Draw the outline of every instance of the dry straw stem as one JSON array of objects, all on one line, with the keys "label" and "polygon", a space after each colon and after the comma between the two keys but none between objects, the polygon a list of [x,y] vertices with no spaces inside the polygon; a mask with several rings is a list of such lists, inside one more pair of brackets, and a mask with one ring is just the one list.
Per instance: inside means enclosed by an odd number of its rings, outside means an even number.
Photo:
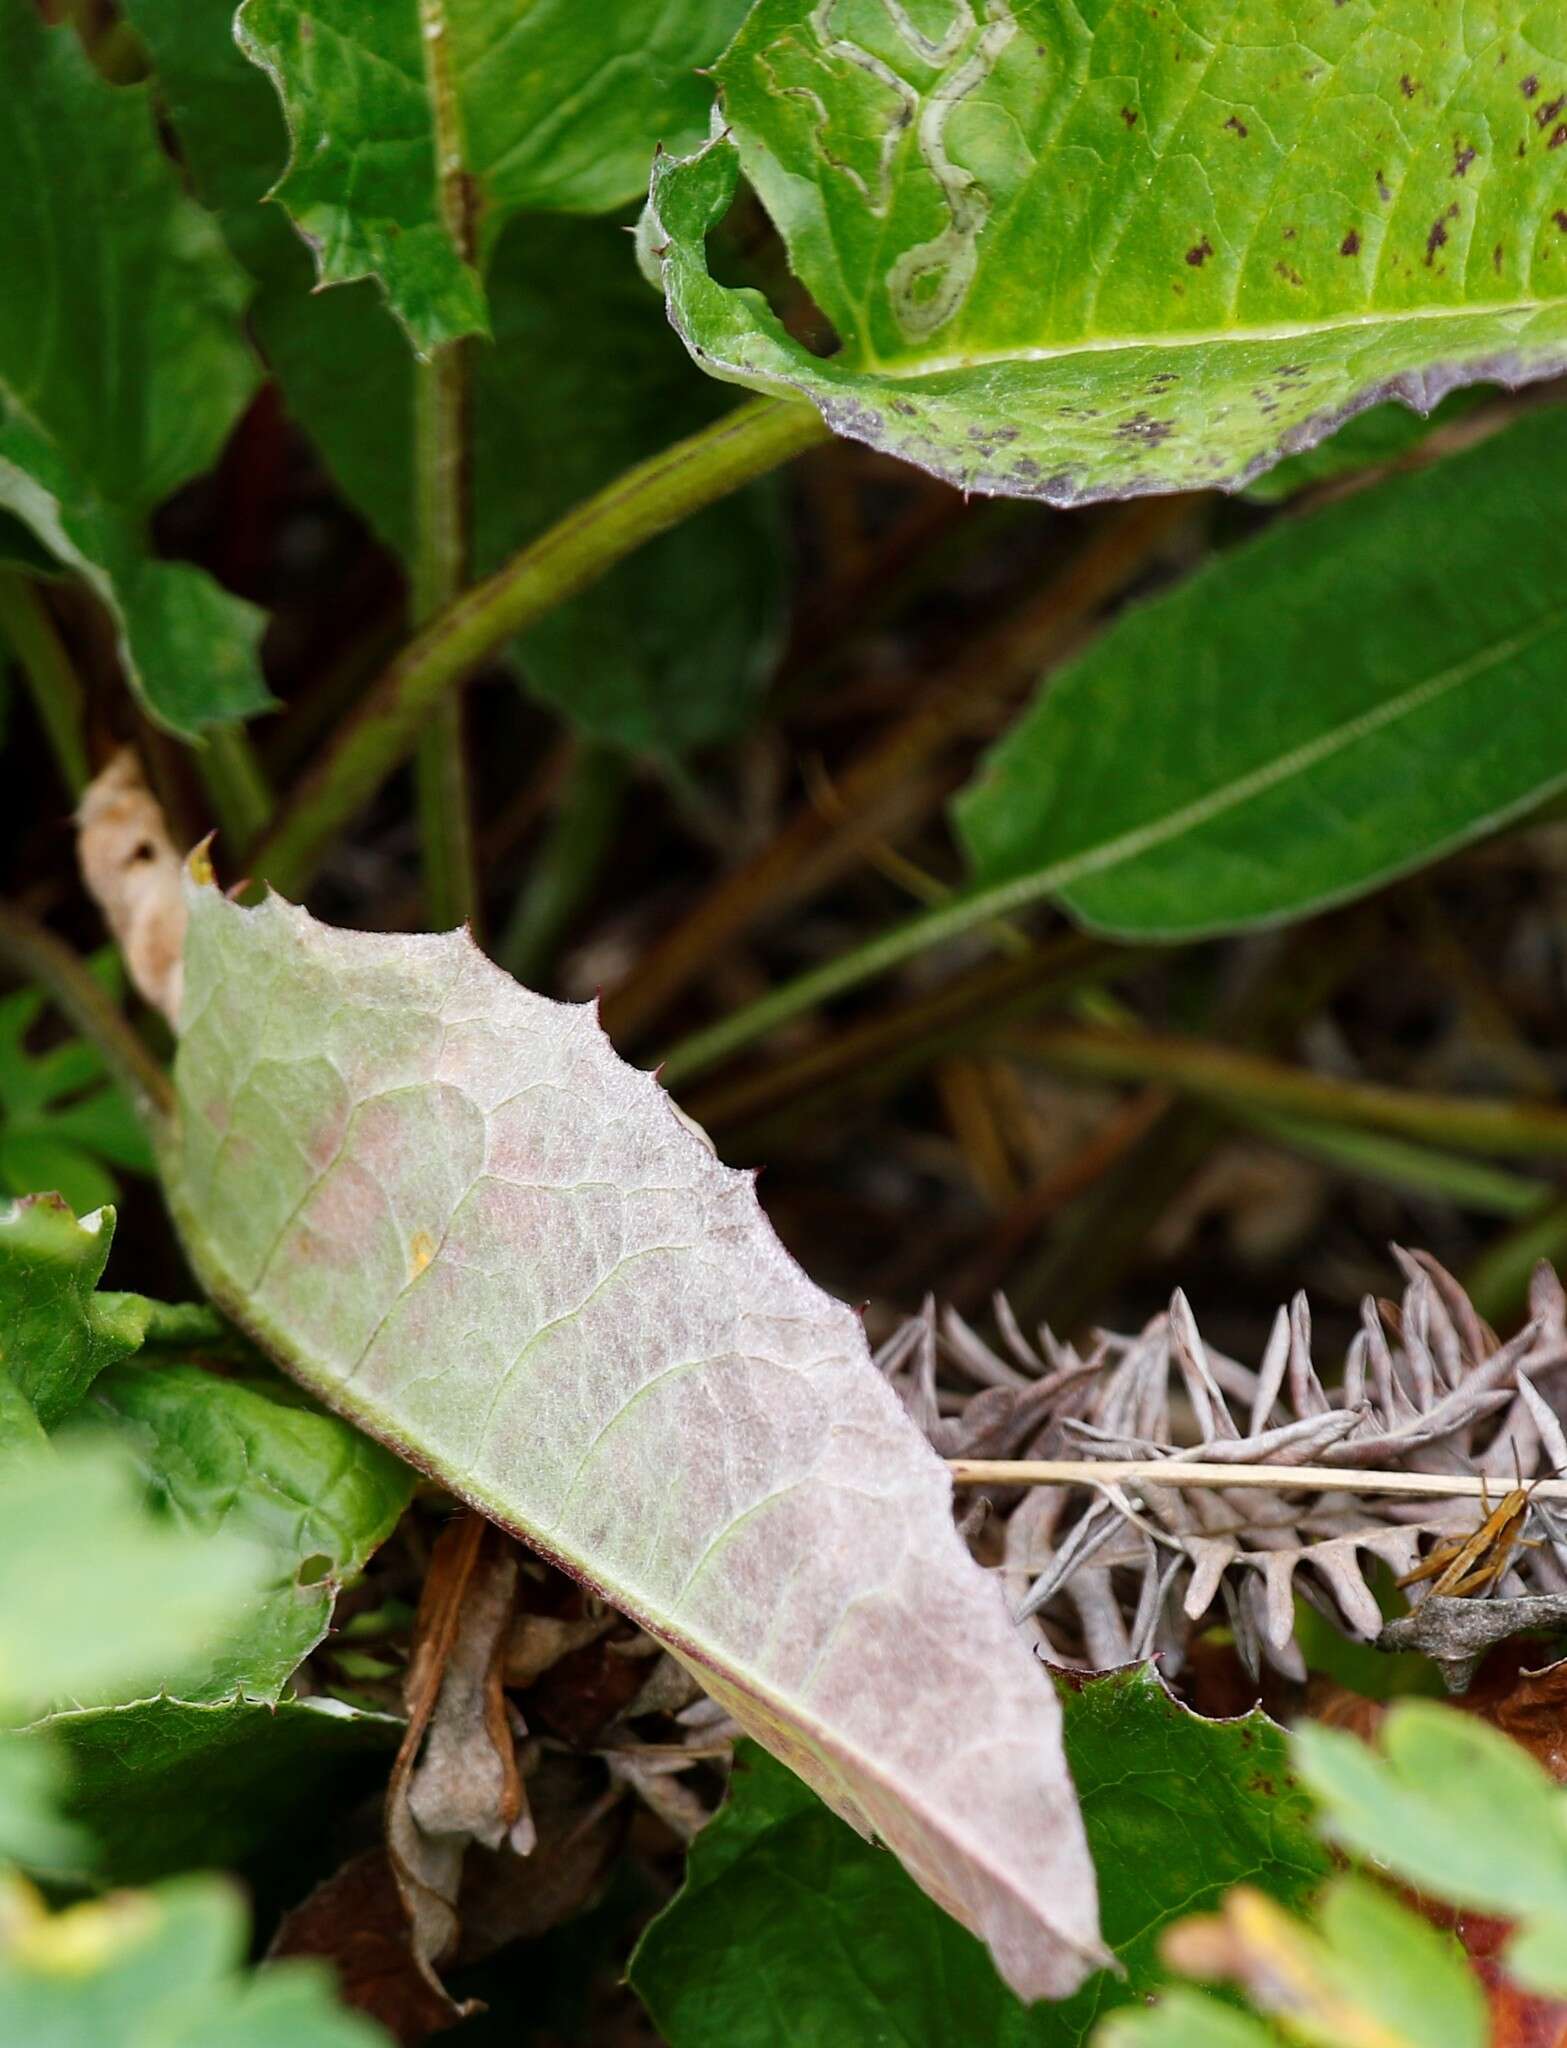
[{"label": "dry straw stem", "polygon": [[[1342,1469],[1326,1466],[1245,1465],[1176,1460],[989,1460],[953,1458],[946,1461],[954,1486],[1010,1485],[1015,1486],[1145,1484],[1186,1489],[1233,1489],[1312,1490],[1369,1495],[1398,1494],[1423,1498],[1465,1497],[1479,1499],[1496,1496],[1503,1490],[1477,1476],[1385,1470]],[[1567,1501],[1567,1479],[1538,1479],[1529,1486],[1530,1498]]]}]

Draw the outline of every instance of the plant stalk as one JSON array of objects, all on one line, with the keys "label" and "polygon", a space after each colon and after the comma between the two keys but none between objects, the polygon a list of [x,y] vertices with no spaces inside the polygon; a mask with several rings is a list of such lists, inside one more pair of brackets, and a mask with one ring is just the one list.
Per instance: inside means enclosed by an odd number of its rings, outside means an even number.
[{"label": "plant stalk", "polygon": [[288,895],[297,895],[310,880],[325,849],[392,771],[407,757],[440,701],[506,640],[591,584],[646,541],[831,435],[813,406],[770,399],[751,401],[627,472],[575,508],[490,578],[474,586],[432,619],[382,674],[307,777],[252,863],[256,876]]},{"label": "plant stalk", "polygon": [[197,764],[223,839],[242,857],[266,828],[274,812],[273,792],[245,729],[238,724],[219,728],[206,735],[197,752]]},{"label": "plant stalk", "polygon": [[42,986],[72,1026],[98,1049],[116,1079],[127,1089],[143,1118],[154,1126],[166,1123],[173,1110],[173,1091],[166,1073],[98,983],[84,961],[47,929],[16,908],[0,904],[0,959],[22,982]]},{"label": "plant stalk", "polygon": [[[1228,1464],[1161,1460],[987,1460],[955,1458],[945,1461],[954,1486],[1011,1485],[1015,1486],[1129,1484],[1192,1489],[1310,1490],[1368,1495],[1399,1494],[1422,1498],[1472,1498],[1481,1501],[1495,1494],[1495,1486],[1476,1476],[1307,1465]],[[1530,1482],[1530,1497],[1567,1501],[1567,1480],[1556,1478]]]},{"label": "plant stalk", "polygon": [[1333,1125],[1380,1130],[1436,1146],[1526,1157],[1567,1156],[1567,1110],[1539,1102],[1437,1095],[1324,1075],[1236,1047],[1154,1034],[1051,1025],[1001,1033],[992,1044],[1064,1072],[1102,1079],[1160,1083],[1226,1108],[1266,1112]]},{"label": "plant stalk", "polygon": [[10,643],[58,767],[73,800],[79,799],[90,777],[84,735],[84,693],[71,659],[34,581],[19,570],[0,568],[0,632]]},{"label": "plant stalk", "polygon": [[[416,364],[415,410],[416,541],[410,580],[414,625],[425,626],[458,598],[467,582],[467,349],[458,341],[438,350],[431,361]],[[442,699],[419,738],[416,771],[426,926],[441,930],[464,924],[475,929],[479,904],[462,699],[455,691]]]}]

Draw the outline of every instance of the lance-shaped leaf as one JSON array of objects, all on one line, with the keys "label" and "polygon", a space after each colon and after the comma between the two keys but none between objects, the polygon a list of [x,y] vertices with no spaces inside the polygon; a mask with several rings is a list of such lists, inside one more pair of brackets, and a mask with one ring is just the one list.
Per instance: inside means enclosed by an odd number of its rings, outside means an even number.
[{"label": "lance-shaped leaf", "polygon": [[0,299],[0,509],[15,515],[60,564],[80,572],[115,616],[128,677],[155,718],[186,734],[263,709],[271,702],[254,655],[261,616],[192,566],[153,560],[146,530],[151,512],[172,491],[211,464],[258,378],[239,326],[248,288],[213,224],[181,190],[178,173],[160,143],[145,88],[113,88],[93,71],[72,28],[45,28],[33,6],[0,7],[0,93],[12,170],[0,216],[0,270],[10,282]]},{"label": "lance-shaped leaf", "polygon": [[1025,1998],[1068,1992],[1099,1959],[1092,1869],[1060,1745],[1059,1713],[1048,1681],[951,1525],[949,1479],[869,1359],[858,1318],[810,1284],[772,1235],[747,1176],[721,1165],[648,1076],[620,1062],[590,1012],[523,992],[459,934],[390,937],[332,932],[275,897],[252,911],[192,887],[175,1124],[165,1139],[165,1181],[188,1252],[211,1292],[306,1386],[610,1598],[684,1660],[711,1693],[861,1829],[879,1834],[940,1903],[987,1939],[1005,1977]]},{"label": "lance-shaped leaf", "polygon": [[323,284],[379,277],[393,310],[419,352],[488,327],[482,273],[487,252],[510,216],[522,210],[590,213],[611,210],[642,190],[654,142],[692,141],[705,125],[711,89],[696,71],[716,55],[745,14],[746,0],[627,0],[585,7],[580,0],[390,0],[371,8],[361,0],[246,0],[236,23],[241,46],[275,80],[292,131],[293,157],[276,191],[316,253]]},{"label": "lance-shaped leaf", "polygon": [[1351,896],[1520,815],[1567,783],[1567,615],[1556,576],[1558,500],[1567,447],[1567,409],[1548,408],[1422,474],[1396,479],[1219,557],[1169,595],[1128,612],[1025,712],[957,802],[958,823],[980,888],[1058,897],[1082,922],[1127,936],[1183,938],[1301,912]]},{"label": "lance-shaped leaf", "polygon": [[[1242,11],[1219,0],[1173,10],[1099,0],[1083,9],[1048,1],[759,0],[717,71],[727,132],[694,159],[661,162],[653,182],[650,246],[662,249],[671,315],[704,368],[756,388],[809,397],[832,426],[966,487],[1062,502],[1243,482],[1382,397],[1425,409],[1451,389],[1480,378],[1521,384],[1567,364],[1567,48],[1540,0],[1502,0],[1479,22],[1461,0],[1260,0]],[[777,222],[796,273],[836,329],[842,349],[824,360],[795,342],[756,294],[722,288],[707,271],[703,237],[727,207],[742,169]]]}]

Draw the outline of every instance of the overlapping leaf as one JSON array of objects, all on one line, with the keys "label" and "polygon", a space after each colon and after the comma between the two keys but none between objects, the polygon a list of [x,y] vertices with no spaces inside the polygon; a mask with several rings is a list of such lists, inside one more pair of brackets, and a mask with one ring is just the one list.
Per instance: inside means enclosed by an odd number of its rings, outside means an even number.
[{"label": "overlapping leaf", "polygon": [[[970,488],[1063,502],[1244,481],[1379,399],[1395,396],[1423,410],[1468,381],[1528,382],[1567,364],[1567,271],[1558,216],[1567,210],[1567,58],[1552,10],[1535,0],[1500,0],[1477,16],[1459,0],[1265,0],[1241,13],[1216,0],[1174,11],[1109,0],[1078,10],[1047,1],[759,0],[717,70],[727,133],[694,158],[659,164],[652,206],[672,316],[705,369],[756,387],[810,398],[834,427]],[[836,329],[842,350],[823,360],[795,341],[757,295],[722,288],[708,271],[702,244],[745,173],[779,226],[796,273]]]},{"label": "overlapping leaf", "polygon": [[143,1884],[193,1868],[247,1868],[258,1858],[280,1857],[301,1841],[312,1850],[329,1824],[375,1786],[397,1744],[403,1724],[392,1716],[356,1710],[330,1698],[286,1698],[275,1703],[235,1696],[203,1701],[164,1696],[53,1713],[6,1746],[10,1754],[58,1757],[68,1769],[59,1806],[76,1831],[70,1845],[36,1848],[17,1859],[57,1879]]},{"label": "overlapping leaf", "polygon": [[180,1363],[136,1364],[101,1378],[85,1418],[94,1428],[107,1421],[139,1461],[150,1488],[188,1530],[242,1538],[258,1555],[256,1594],[236,1608],[228,1641],[185,1672],[179,1692],[187,1700],[219,1700],[239,1688],[251,1699],[274,1701],[298,1664],[325,1636],[340,1587],[353,1581],[395,1525],[412,1492],[412,1476],[403,1464],[343,1422],[298,1399],[289,1387],[255,1385]]},{"label": "overlapping leaf", "polygon": [[253,1974],[244,1971],[248,1919],[238,1891],[218,1879],[188,1877],[143,1893],[117,1893],[50,1914],[29,1886],[0,1876],[0,2036],[10,2042],[65,2048],[204,2048],[219,2040],[237,2048],[385,2048],[388,2036],[336,2004],[326,1972],[296,1962]]},{"label": "overlapping leaf", "polygon": [[1329,1830],[1338,1841],[1431,1895],[1474,1910],[1496,1913],[1522,1923],[1507,1952],[1508,1967],[1521,1983],[1558,1998],[1567,1996],[1567,1796],[1521,1746],[1474,1718],[1425,1702],[1404,1702],[1390,1712],[1380,1731],[1381,1754],[1340,1731],[1306,1725],[1297,1732],[1294,1749],[1302,1774],[1325,1807]]},{"label": "overlapping leaf", "polygon": [[149,711],[172,730],[188,733],[253,713],[271,702],[255,659],[260,616],[191,566],[153,560],[148,547],[147,518],[166,495],[210,464],[257,380],[239,325],[247,288],[214,227],[180,189],[177,171],[160,146],[145,89],[110,87],[92,71],[72,28],[45,28],[33,6],[9,0],[0,11],[0,89],[13,171],[0,217],[0,268],[11,282],[0,305],[0,508],[16,516],[59,564],[80,571],[113,612],[129,677]]},{"label": "overlapping leaf", "polygon": [[696,70],[715,56],[744,15],[746,0],[636,0],[585,8],[576,0],[401,0],[369,9],[355,0],[246,0],[237,20],[241,45],[277,84],[293,137],[293,155],[277,192],[315,252],[324,284],[377,276],[394,313],[420,352],[488,327],[482,271],[501,229],[518,211],[605,212],[642,189],[654,142],[688,141],[704,129],[711,91]]},{"label": "overlapping leaf", "polygon": [[978,883],[1056,896],[1084,923],[1130,937],[1186,937],[1301,912],[1355,894],[1513,817],[1567,783],[1567,696],[1558,685],[1567,653],[1567,609],[1555,571],[1556,508],[1567,447],[1567,411],[1552,407],[1420,475],[1396,479],[1219,558],[1172,593],[1125,615],[1017,723],[958,802],[958,822]]},{"label": "overlapping leaf", "polygon": [[1157,1938],[1176,1916],[1217,1902],[1227,1886],[1244,1880],[1284,1903],[1299,1901],[1322,1879],[1328,1859],[1308,1827],[1308,1802],[1289,1776],[1284,1733],[1259,1711],[1235,1721],[1207,1722],[1174,1701],[1150,1668],[1115,1673],[1063,1692],[1065,1740],[1100,1881],[1105,1931],[1125,1975],[1100,1974],[1065,2004],[1027,2011],[999,1983],[978,1945],[932,1909],[891,1861],[856,1840],[796,1781],[756,1751],[741,1750],[727,1803],[691,1850],[684,1889],[648,1931],[633,1960],[632,1978],[672,2048],[782,2048],[803,2039],[830,2043],[893,2040],[914,2048],[983,2041],[987,2048],[1079,2048],[1105,2011],[1142,2001],[1162,1979]]},{"label": "overlapping leaf", "polygon": [[1071,1990],[1099,1958],[1092,1879],[1048,1683],[951,1526],[949,1481],[868,1359],[857,1318],[809,1284],[769,1231],[747,1177],[722,1167],[646,1077],[618,1061],[591,1015],[520,991],[460,935],[388,938],[331,932],[276,898],[251,911],[193,886],[177,1085],[179,1111],[163,1165],[186,1248],[209,1289],[305,1384],[601,1590],[698,1671],[706,1688],[860,1826],[880,1834],[939,1902],[987,1938],[1004,1976],[1025,1997]]},{"label": "overlapping leaf", "polygon": [[[474,573],[487,574],[569,506],[634,462],[710,420],[728,395],[693,375],[658,301],[637,278],[630,240],[617,221],[556,220],[535,212],[494,233],[486,265],[492,340],[472,353],[472,512]],[[220,213],[225,236],[258,281],[253,329],[291,411],[315,442],[342,489],[385,543],[407,558],[414,542],[414,369],[406,343],[372,282],[312,294],[309,256],[279,206],[260,203],[287,160],[287,132],[272,85],[236,48],[227,0],[131,0],[127,11],[153,52],[162,93],[201,196]],[[585,733],[619,746],[668,755],[727,737],[746,723],[776,652],[783,556],[771,494],[763,485],[662,535],[613,572],[589,599],[567,603],[517,645],[527,685]],[[642,120],[636,168],[609,194],[613,203],[639,188],[659,133],[659,109],[634,96],[572,105],[585,141]],[[555,204],[542,190],[529,203]]]},{"label": "overlapping leaf", "polygon": [[[117,1190],[109,1166],[151,1174],[152,1160],[146,1136],[125,1093],[110,1078],[100,1054],[86,1040],[74,1039],[34,1054],[27,1041],[45,1006],[41,993],[24,990],[0,1000],[0,1194],[19,1196],[46,1189],[60,1193],[80,1215],[114,1201]],[[117,997],[123,979],[111,954],[99,958],[100,977]]]}]

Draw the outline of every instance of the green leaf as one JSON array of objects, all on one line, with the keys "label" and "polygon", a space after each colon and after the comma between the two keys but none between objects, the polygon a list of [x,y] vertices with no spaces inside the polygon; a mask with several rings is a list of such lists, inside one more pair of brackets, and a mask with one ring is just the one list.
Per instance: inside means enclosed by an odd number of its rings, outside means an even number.
[{"label": "green leaf", "polygon": [[81,1832],[58,1815],[58,1806],[65,1778],[64,1763],[55,1749],[7,1731],[0,1734],[0,1867],[7,1863],[60,1866],[88,1856],[91,1844]]},{"label": "green leaf", "polygon": [[395,1717],[356,1710],[329,1698],[285,1699],[274,1705],[237,1695],[205,1702],[163,1696],[107,1707],[60,1711],[0,1747],[0,1757],[56,1758],[69,1769],[60,1806],[75,1830],[67,1848],[12,1849],[18,1859],[58,1880],[97,1878],[117,1884],[142,1884],[194,1867],[241,1867],[302,1838],[312,1842],[383,1774],[388,1751],[396,1748],[403,1726]]},{"label": "green leaf", "polygon": [[[515,223],[498,248],[490,279],[495,347],[479,354],[475,381],[474,548],[479,573],[497,568],[529,539],[617,474],[713,419],[729,396],[693,376],[660,304],[637,273],[630,237],[618,223],[528,219]],[[644,753],[670,758],[731,737],[751,723],[781,647],[786,549],[776,490],[765,481],[687,520],[635,553],[585,596],[556,609],[516,643],[528,688],[589,736]]]},{"label": "green leaf", "polygon": [[113,1208],[100,1209],[79,1220],[58,1195],[35,1195],[0,1206],[0,1369],[29,1400],[44,1428],[50,1428],[81,1401],[101,1371],[140,1348],[152,1306],[136,1295],[95,1294],[112,1242],[116,1218]]},{"label": "green leaf", "polygon": [[1293,1748],[1298,1770],[1324,1808],[1325,1825],[1332,1838],[1434,1896],[1474,1909],[1522,1919],[1541,1914],[1567,1920],[1567,1793],[1555,1786],[1526,1750],[1476,1718],[1426,1701],[1407,1701],[1391,1710],[1379,1731],[1381,1754],[1347,1734],[1304,1723],[1295,1731]]},{"label": "green leaf", "polygon": [[0,272],[26,285],[6,292],[0,311],[0,505],[24,522],[60,565],[80,571],[114,616],[128,677],[153,717],[184,735],[255,713],[271,703],[255,658],[261,616],[191,566],[152,560],[147,525],[150,514],[173,490],[210,465],[258,379],[238,326],[247,288],[211,221],[181,192],[177,172],[159,143],[145,89],[111,87],[92,70],[71,27],[47,28],[22,0],[0,6],[0,94],[12,160],[19,168],[0,216]]},{"label": "green leaf", "polygon": [[124,1456],[99,1443],[9,1457],[0,1491],[0,1706],[11,1719],[69,1695],[80,1701],[165,1684],[209,1652],[256,1581],[254,1553],[222,1534],[197,1541],[151,1519]]},{"label": "green leaf", "polygon": [[642,190],[655,143],[691,143],[705,128],[710,90],[696,68],[712,60],[742,18],[747,0],[621,0],[614,6],[584,8],[575,0],[400,0],[371,9],[352,0],[246,0],[235,24],[241,47],[272,76],[289,119],[294,151],[276,192],[316,253],[319,277],[327,285],[376,276],[395,315],[420,353],[488,327],[482,273],[501,229],[519,211],[605,212]]},{"label": "green leaf", "polygon": [[[563,221],[532,213],[497,234],[488,272],[493,342],[472,352],[474,571],[488,574],[581,497],[718,413],[730,395],[695,377],[657,299],[638,278],[630,238],[616,221]],[[258,204],[286,156],[286,132],[273,89],[236,47],[226,0],[131,0],[129,14],[155,54],[161,87],[201,194],[221,212],[225,235],[259,280],[253,329],[293,414],[315,442],[343,490],[383,540],[406,559],[412,553],[414,372],[406,344],[372,283],[312,294],[308,256],[276,207]],[[662,535],[609,575],[589,598],[567,603],[517,645],[527,687],[585,733],[623,748],[669,756],[730,737],[747,725],[778,654],[785,556],[775,492],[764,483]],[[648,129],[631,189],[644,177],[657,129]]]},{"label": "green leaf", "polygon": [[[1265,2012],[1278,2014],[1289,2039],[1316,2048],[1484,2048],[1489,2035],[1486,1998],[1457,1941],[1363,1878],[1348,1878],[1331,1885],[1319,1904],[1316,1927],[1309,1927],[1254,1893],[1238,1892],[1226,1904],[1223,1920],[1189,1932],[1217,1933],[1217,1942],[1200,1944],[1211,1965],[1199,1973],[1233,1975]],[[1191,2032],[1217,2008],[1178,1992],[1149,2015],[1119,2017],[1097,2038],[1101,2048],[1170,2048],[1208,2038]],[[1240,2031],[1239,2043],[1277,2038],[1260,2030]]]},{"label": "green leaf", "polygon": [[1307,1803],[1290,1779],[1283,1732],[1259,1712],[1235,1721],[1205,1722],[1174,1700],[1150,1670],[1115,1674],[1062,1690],[1065,1741],[1100,1882],[1103,1931],[1126,1975],[1101,1973],[1065,2004],[1028,2010],[1004,1988],[980,1946],[921,1895],[891,1858],[855,1837],[786,1771],[755,1749],[743,1748],[725,1807],[692,1846],[682,1893],[648,1930],[632,1962],[632,1979],[672,2048],[792,2048],[799,2042],[897,2041],[904,2048],[983,2042],[989,2048],[1077,2048],[1107,2009],[1143,1999],[1163,1977],[1156,1951],[1159,1933],[1175,1917],[1213,1903],[1230,1883],[1246,1880],[1285,1900],[1300,1898],[1320,1881],[1328,1862],[1307,1827]]},{"label": "green leaf", "polygon": [[1049,893],[1088,926],[1132,938],[1186,938],[1292,915],[1351,897],[1521,814],[1567,782],[1567,612],[1555,566],[1555,526],[1567,440],[1567,410],[1551,408],[1420,475],[1394,479],[1219,557],[1169,595],[1123,615],[1084,657],[1050,682],[957,801],[957,821],[978,885],[1029,902]]},{"label": "green leaf", "polygon": [[[1567,274],[1555,212],[1567,209],[1567,58],[1549,6],[1518,0],[1476,23],[1459,0],[1262,0],[1242,11],[1216,0],[1154,18],[1143,5],[1018,0],[913,8],[866,0],[759,0],[717,68],[725,133],[697,156],[656,166],[648,244],[661,251],[672,318],[706,370],[757,389],[809,398],[836,430],[931,470],[964,488],[1072,502],[1247,481],[1281,456],[1312,445],[1358,411],[1391,396],[1426,411],[1451,389],[1480,379],[1518,385],[1567,365]],[[727,207],[743,170],[781,231],[795,273],[836,330],[841,350],[823,359],[793,339],[757,294],[722,288],[707,270],[703,239]]]},{"label": "green leaf", "polygon": [[1109,2018],[1095,2038],[1095,2048],[1277,2048],[1281,2037],[1257,2020],[1236,2012],[1212,1996],[1178,1987],[1165,1994],[1148,2010],[1119,2012]]},{"label": "green leaf", "polygon": [[459,933],[394,937],[332,932],[275,896],[252,911],[191,885],[177,1094],[163,1174],[183,1241],[206,1288],[294,1375],[351,1420],[403,1449],[454,1492],[563,1563],[664,1642],[724,1705],[864,1828],[877,1831],[948,1909],[985,1934],[1007,1979],[1026,1997],[1069,1992],[1099,1958],[1093,1880],[1059,1743],[1055,1698],[998,1593],[953,1531],[948,1476],[870,1360],[859,1318],[812,1287],[769,1230],[748,1176],[724,1167],[647,1076],[617,1059],[593,1014],[523,992]]},{"label": "green leaf", "polygon": [[[0,1000],[0,1192],[16,1196],[47,1190],[62,1194],[79,1215],[114,1202],[117,1190],[104,1162],[146,1175],[154,1171],[150,1147],[131,1103],[109,1076],[99,1052],[84,1040],[74,1038],[35,1055],[28,1043],[46,1004],[41,993],[26,990]],[[94,958],[94,971],[113,996],[122,994],[123,975],[111,948]]]},{"label": "green leaf", "polygon": [[275,1701],[292,1671],[325,1636],[339,1589],[357,1578],[369,1557],[389,1535],[411,1496],[414,1475],[401,1461],[342,1422],[299,1399],[292,1390],[218,1377],[189,1364],[137,1364],[104,1375],[84,1419],[99,1427],[107,1421],[134,1455],[152,1492],[184,1529],[243,1541],[258,1559],[252,1599],[235,1608],[228,1638],[182,1670],[180,1691],[187,1700],[219,1700],[239,1687],[251,1698]]},{"label": "green leaf", "polygon": [[220,2041],[224,2048],[387,2048],[382,2030],[335,2004],[328,1972],[303,1962],[275,1965],[253,1975],[242,1972],[247,1943],[246,1913],[236,1890],[218,1879],[185,1878],[144,1893],[118,1893],[50,1915],[29,1887],[9,1879],[0,1898],[0,2038],[32,2048],[208,2048]]},{"label": "green leaf", "polygon": [[1457,421],[1494,395],[1483,387],[1470,387],[1453,392],[1426,417],[1394,403],[1375,406],[1351,419],[1340,429],[1308,451],[1287,458],[1249,484],[1245,495],[1258,503],[1280,503],[1302,489],[1396,462],[1421,446],[1435,430]]}]

